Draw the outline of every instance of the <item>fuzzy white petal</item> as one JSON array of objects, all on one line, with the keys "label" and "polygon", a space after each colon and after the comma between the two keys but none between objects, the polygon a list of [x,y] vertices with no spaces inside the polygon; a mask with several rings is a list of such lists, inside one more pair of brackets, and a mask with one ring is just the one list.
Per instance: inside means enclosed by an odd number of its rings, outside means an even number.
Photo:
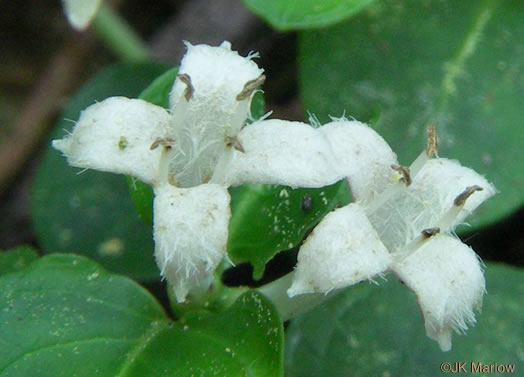
[{"label": "fuzzy white petal", "polygon": [[345,287],[373,277],[384,272],[391,264],[391,256],[379,239],[377,234],[368,220],[363,209],[357,204],[352,204],[336,210],[327,215],[307,239],[299,251],[298,261],[292,286],[288,291],[289,296],[307,293],[322,292],[326,293],[334,289]]},{"label": "fuzzy white petal", "polygon": [[230,197],[226,189],[220,185],[206,184],[187,189],[182,189],[167,184],[155,187],[154,219],[155,258],[162,274],[168,281],[173,288],[177,301],[183,302],[188,294],[194,289],[206,289],[213,272],[224,256],[228,233],[228,224],[231,215],[229,205]]},{"label": "fuzzy white petal", "polygon": [[[372,203],[367,208],[368,215],[383,242],[392,253],[398,251],[408,243],[419,235],[422,230],[435,227],[441,227],[441,232],[445,232],[459,224],[476,208],[495,193],[495,188],[485,178],[474,171],[461,165],[455,161],[442,158],[428,160],[413,180],[409,188],[400,183],[395,188],[385,191],[379,199],[379,207]],[[463,209],[457,208],[457,212],[453,213],[455,198],[463,192],[469,186],[479,185],[484,190],[473,193],[466,201]],[[453,215],[447,226],[443,227],[443,221],[450,213]]]},{"label": "fuzzy white petal", "polygon": [[484,177],[473,170],[463,166],[457,161],[441,158],[428,160],[414,179],[414,184],[413,188],[420,200],[432,200],[437,212],[443,212],[451,208],[456,197],[462,193],[466,187],[476,185],[482,188],[482,191],[475,192],[466,201],[462,211],[461,211],[449,227],[453,228],[462,223],[466,217],[470,215],[477,207],[496,193],[495,187]]},{"label": "fuzzy white petal", "polygon": [[475,323],[475,316],[473,310],[480,307],[485,289],[485,282],[479,259],[473,250],[459,240],[448,235],[437,235],[427,241],[415,252],[402,261],[395,264],[392,268],[404,283],[416,293],[419,305],[424,316],[427,335],[438,342],[443,352],[451,349],[451,336],[453,330],[459,333],[464,332],[467,328]]},{"label": "fuzzy white petal", "polygon": [[66,15],[71,25],[77,29],[83,29],[88,26],[88,25],[94,17],[97,11],[101,4],[102,0],[62,0]]},{"label": "fuzzy white petal", "polygon": [[135,176],[142,181],[150,183],[154,177],[157,167],[160,149],[151,151],[150,147],[157,138],[164,138],[168,137],[167,131],[170,117],[168,112],[162,108],[138,99],[130,99],[122,97],[111,97],[99,103],[94,104],[83,111],[71,134],[59,140],[54,140],[52,144],[54,148],[61,151],[67,158],[69,163],[74,166]]},{"label": "fuzzy white petal", "polygon": [[245,127],[237,137],[245,152],[235,151],[230,161],[220,166],[223,170],[218,170],[213,178],[214,181],[231,185],[236,185],[244,183],[256,183],[279,184],[297,187],[319,187],[334,183],[344,177],[335,168],[331,147],[319,131],[304,123],[272,119],[253,123]]},{"label": "fuzzy white petal", "polygon": [[330,142],[336,160],[342,175],[346,177],[351,188],[352,195],[356,202],[368,202],[381,192],[392,179],[392,171],[391,166],[397,164],[396,156],[384,139],[371,128],[360,121],[340,119],[327,124],[319,129],[320,133]]},{"label": "fuzzy white petal", "polygon": [[260,77],[263,72],[250,57],[242,57],[236,51],[232,51],[229,42],[224,42],[218,48],[205,45],[187,45],[188,50],[181,63],[179,73],[170,96],[170,102],[173,115],[173,124],[176,140],[181,149],[179,153],[173,155],[171,170],[176,172],[175,180],[180,187],[190,187],[209,180],[221,155],[226,151],[227,138],[234,138],[245,123],[249,113],[251,99],[254,91],[239,99],[237,98],[247,83]]}]

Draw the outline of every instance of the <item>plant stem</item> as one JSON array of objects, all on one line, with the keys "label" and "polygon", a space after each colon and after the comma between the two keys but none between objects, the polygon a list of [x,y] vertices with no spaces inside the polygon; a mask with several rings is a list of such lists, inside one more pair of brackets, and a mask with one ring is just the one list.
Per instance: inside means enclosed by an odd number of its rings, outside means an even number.
[{"label": "plant stem", "polygon": [[262,293],[269,298],[275,305],[279,311],[283,322],[306,312],[330,298],[333,294],[316,293],[299,295],[291,298],[287,295],[287,290],[291,285],[294,273],[294,271],[258,289]]},{"label": "plant stem", "polygon": [[144,61],[150,58],[148,50],[144,43],[133,29],[129,26],[125,20],[108,5],[104,3],[101,6],[93,23],[93,28],[101,40],[103,40],[107,47],[123,60],[132,61]]},{"label": "plant stem", "polygon": [[239,296],[250,289],[246,287],[229,287],[224,285],[221,279],[222,272],[230,265],[229,262],[222,261],[213,274],[213,282],[208,288],[205,284],[203,290],[197,287],[193,287],[184,303],[178,303],[175,297],[170,285],[168,285],[168,296],[172,312],[177,318],[181,318],[188,312],[199,310],[206,310],[212,312],[221,312],[233,304]]}]

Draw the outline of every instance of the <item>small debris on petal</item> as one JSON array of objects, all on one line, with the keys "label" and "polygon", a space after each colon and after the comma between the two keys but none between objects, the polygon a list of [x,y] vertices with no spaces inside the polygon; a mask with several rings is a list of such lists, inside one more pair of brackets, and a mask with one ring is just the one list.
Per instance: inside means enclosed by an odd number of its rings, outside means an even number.
[{"label": "small debris on petal", "polygon": [[120,136],[118,143],[118,147],[121,151],[127,148],[128,144],[127,138],[124,136]]}]

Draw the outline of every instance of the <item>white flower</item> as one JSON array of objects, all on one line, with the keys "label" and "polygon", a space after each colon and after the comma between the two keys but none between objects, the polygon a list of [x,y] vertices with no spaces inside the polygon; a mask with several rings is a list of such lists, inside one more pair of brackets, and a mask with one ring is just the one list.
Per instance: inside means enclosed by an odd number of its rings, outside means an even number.
[{"label": "white flower", "polygon": [[72,26],[79,30],[86,28],[95,16],[103,0],[62,0],[65,12],[68,20]]},{"label": "white flower", "polygon": [[155,194],[154,207],[154,224],[155,256],[162,273],[172,285],[177,301],[184,301],[189,291],[207,288],[214,270],[224,256],[230,216],[228,186],[244,183],[263,183],[307,187],[319,187],[336,182],[344,176],[335,167],[331,145],[317,130],[303,123],[274,120],[258,121],[243,128],[249,115],[250,103],[254,93],[264,80],[263,71],[249,57],[245,58],[232,51],[227,41],[218,47],[187,44],[188,50],[181,63],[178,76],[170,95],[170,111],[138,99],[113,97],[91,106],[83,111],[71,135],[53,142],[53,146],[64,153],[71,165],[134,176],[153,186]]},{"label": "white flower", "polygon": [[[480,307],[485,289],[485,283],[479,259],[473,250],[454,237],[453,230],[479,205],[495,193],[495,188],[484,177],[452,160],[437,158],[438,140],[434,128],[429,128],[427,148],[409,168],[399,166],[391,149],[379,135],[361,124],[351,130],[345,127],[346,138],[341,131],[334,134],[338,139],[331,138],[341,162],[347,165],[346,174],[356,202],[329,213],[315,229],[300,249],[294,280],[288,294],[292,296],[305,293],[324,292],[348,286],[393,271],[417,296],[419,305],[424,316],[427,335],[438,342],[443,351],[450,350],[452,329],[459,333],[466,330],[469,324],[475,324],[474,308]],[[328,134],[345,122],[339,121],[325,126],[319,130]]]}]

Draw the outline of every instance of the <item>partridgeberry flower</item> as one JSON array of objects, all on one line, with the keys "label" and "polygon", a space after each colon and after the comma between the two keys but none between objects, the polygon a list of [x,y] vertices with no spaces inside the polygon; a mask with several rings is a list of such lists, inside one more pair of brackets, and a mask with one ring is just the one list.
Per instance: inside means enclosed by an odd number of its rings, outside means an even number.
[{"label": "partridgeberry flower", "polygon": [[427,149],[408,167],[399,165],[394,154],[384,140],[370,128],[354,122],[351,138],[344,138],[337,134],[338,140],[331,139],[335,153],[346,167],[346,174],[355,202],[328,214],[314,230],[300,249],[293,283],[287,294],[291,296],[307,293],[326,292],[351,285],[392,271],[415,293],[424,318],[427,335],[438,342],[443,351],[451,350],[451,335],[453,330],[460,333],[475,322],[474,309],[480,307],[485,289],[485,283],[480,261],[474,251],[455,237],[453,231],[476,208],[495,193],[495,188],[484,177],[452,160],[437,158],[438,138],[433,127],[428,128]]},{"label": "partridgeberry flower", "polygon": [[277,120],[260,120],[246,126],[252,97],[264,80],[263,71],[252,60],[252,55],[245,58],[232,51],[227,41],[218,47],[187,44],[188,51],[181,63],[176,81],[170,94],[170,111],[141,100],[118,97],[109,98],[84,110],[70,135],[52,142],[54,147],[64,153],[71,165],[133,176],[154,187],[154,233],[156,262],[172,287],[178,301],[184,301],[189,291],[208,288],[212,273],[224,256],[230,216],[228,186],[249,183],[281,184],[300,187],[319,187],[333,183],[343,177],[336,167],[330,144],[317,130],[303,123]]}]

